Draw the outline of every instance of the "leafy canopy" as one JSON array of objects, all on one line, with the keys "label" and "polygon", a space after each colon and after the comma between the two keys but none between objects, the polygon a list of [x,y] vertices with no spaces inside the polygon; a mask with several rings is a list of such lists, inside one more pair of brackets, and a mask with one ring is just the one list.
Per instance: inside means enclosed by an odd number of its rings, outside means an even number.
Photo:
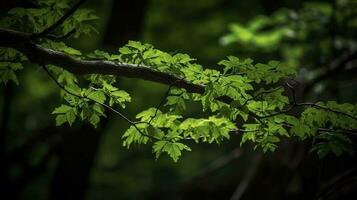
[{"label": "leafy canopy", "polygon": [[[339,103],[332,101],[306,104],[295,102],[294,89],[291,85],[292,78],[297,74],[297,66],[291,65],[286,61],[270,61],[266,63],[256,63],[251,59],[244,59],[232,56],[218,62],[218,69],[206,69],[187,54],[179,53],[172,54],[156,49],[152,45],[134,41],[130,41],[116,52],[112,53],[99,50],[86,54],[69,46],[65,43],[44,38],[38,41],[41,46],[68,54],[79,59],[103,60],[121,64],[131,64],[176,76],[205,88],[204,94],[190,93],[184,89],[170,85],[164,104],[154,108],[149,108],[136,115],[136,121],[129,120],[120,112],[131,100],[130,94],[115,84],[118,77],[110,75],[93,74],[84,76],[78,76],[56,66],[50,65],[45,68],[54,77],[57,84],[62,87],[61,96],[63,102],[51,113],[56,116],[56,125],[73,124],[77,121],[86,121],[97,127],[102,117],[106,117],[105,110],[110,110],[127,120],[130,126],[122,137],[124,146],[129,148],[134,144],[152,144],[152,150],[157,159],[162,153],[166,153],[176,162],[184,151],[192,151],[187,142],[192,141],[198,143],[220,143],[238,135],[241,139],[241,145],[249,141],[255,144],[255,148],[261,148],[264,152],[275,151],[281,138],[313,139],[314,143],[311,150],[316,152],[321,158],[330,152],[340,156],[344,151],[352,155],[352,144],[347,130],[357,130],[357,104]],[[16,8],[11,10],[0,21],[1,26],[28,32],[40,32],[57,21],[70,7],[67,1],[54,0],[46,1],[40,0],[38,8]],[[232,34],[223,38],[223,43],[229,43],[237,40],[252,43],[263,48],[268,48],[273,42],[277,43],[290,33],[288,27],[258,35],[259,27],[267,23],[274,23],[265,18],[257,18],[250,26],[232,25]],[[19,84],[16,75],[28,63],[26,57],[14,49],[0,48],[0,82],[6,84],[10,81]],[[79,9],[54,31],[56,35],[64,35],[75,29],[74,37],[96,32],[92,25],[96,17],[93,10]],[[185,118],[184,115],[187,105],[192,102],[200,103],[202,110],[211,114],[206,118]],[[297,115],[288,114],[295,107],[305,107],[303,111]],[[280,21],[286,19],[279,15],[272,19]]]}]

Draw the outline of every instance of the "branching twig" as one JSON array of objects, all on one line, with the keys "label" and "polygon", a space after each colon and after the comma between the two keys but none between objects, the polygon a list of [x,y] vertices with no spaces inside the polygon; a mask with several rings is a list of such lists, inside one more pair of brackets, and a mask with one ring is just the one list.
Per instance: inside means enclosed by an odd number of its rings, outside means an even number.
[{"label": "branching twig", "polygon": [[173,87],[173,84],[171,84],[168,88],[165,94],[164,95],[156,108],[154,115],[152,116],[148,123],[150,124],[151,122],[156,116],[160,108],[165,101],[168,96],[170,92],[172,87]]},{"label": "branching twig", "polygon": [[157,106],[155,110],[155,112],[153,116],[151,116],[148,122],[144,121],[135,122],[133,123],[138,124],[145,123],[151,125],[152,120],[156,117],[158,112],[160,108],[167,98],[168,97],[171,90],[174,85],[175,82],[178,82],[176,81],[172,83],[171,83],[168,88],[164,95],[161,99],[161,100]]},{"label": "branching twig", "polygon": [[250,101],[254,100],[260,96],[265,94],[269,94],[274,92],[282,88],[282,86],[281,86],[274,88],[274,89],[261,92],[248,99],[246,99],[246,101],[240,106],[237,108],[239,109],[247,105],[249,102]]},{"label": "branching twig", "polygon": [[[351,132],[351,130],[339,130],[324,128],[317,128],[317,132],[324,132],[335,133],[350,134],[357,136],[357,132]],[[288,128],[292,128],[293,126],[286,123],[282,123],[283,126]]]},{"label": "branching twig", "polygon": [[338,114],[343,115],[344,115],[357,121],[357,117],[354,116],[347,113],[331,109],[327,107],[321,106],[314,103],[296,103],[296,106],[307,106],[314,107],[319,109],[324,110]]},{"label": "branching twig", "polygon": [[108,109],[116,114],[117,114],[135,128],[140,134],[149,138],[157,140],[158,138],[152,136],[144,133],[137,127],[136,123],[127,118],[126,116],[119,111],[106,104],[102,103],[88,97],[82,96],[74,93],[68,90],[60,83],[57,80],[53,75],[48,69],[46,66],[42,66],[43,68],[52,80],[63,90],[67,93],[71,95],[79,98],[84,99],[95,102],[96,103]]},{"label": "branching twig", "polygon": [[284,114],[292,110],[293,108],[298,107],[306,106],[313,107],[317,108],[321,110],[324,110],[338,114],[347,116],[348,117],[357,121],[357,117],[355,117],[347,113],[335,110],[322,106],[318,105],[315,103],[311,103],[305,102],[307,103],[298,103],[292,104],[287,108],[285,110],[279,111],[275,113],[269,114],[270,115],[258,116],[257,114],[257,117],[262,119],[267,118],[268,118],[282,114]]},{"label": "branching twig", "polygon": [[295,88],[291,85],[288,83],[286,83],[286,84],[291,91],[292,93],[293,102],[289,106],[289,107],[284,110],[278,112],[263,116],[257,116],[260,118],[268,118],[282,114],[284,114],[292,110],[293,108],[298,107],[306,106],[313,107],[317,108],[321,110],[324,110],[338,114],[347,116],[348,117],[357,121],[357,117],[354,116],[347,113],[332,109],[327,107],[321,106],[315,103],[306,102],[300,103],[298,103],[296,99],[296,95]]},{"label": "branching twig", "polygon": [[149,121],[138,121],[133,123],[138,124],[146,124],[151,125],[152,120],[156,117],[159,110],[159,109],[163,103],[166,99],[171,89],[172,85],[170,85],[167,91],[156,108],[155,111],[154,115],[150,117]]},{"label": "branching twig", "polygon": [[239,134],[241,132],[245,133],[250,132],[256,132],[261,131],[259,129],[251,130],[240,129],[236,129],[232,131],[236,134]]}]

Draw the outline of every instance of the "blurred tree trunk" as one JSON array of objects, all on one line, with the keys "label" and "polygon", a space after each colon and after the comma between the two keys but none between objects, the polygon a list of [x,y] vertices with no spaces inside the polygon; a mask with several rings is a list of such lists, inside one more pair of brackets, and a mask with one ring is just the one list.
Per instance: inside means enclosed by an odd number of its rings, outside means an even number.
[{"label": "blurred tree trunk", "polygon": [[[101,131],[95,129],[89,125],[85,125],[74,134],[67,134],[64,138],[63,142],[59,150],[59,162],[54,175],[50,188],[50,199],[75,199],[79,200],[85,198],[85,193],[88,186],[90,170],[92,167],[101,136]],[[105,119],[106,120],[102,124],[104,128],[108,120]]]},{"label": "blurred tree trunk", "polygon": [[[60,200],[67,199],[74,199],[78,200],[85,199],[85,194],[89,185],[89,179],[90,171],[93,165],[103,131],[104,130],[96,130],[89,126],[85,126],[73,135],[69,134],[64,138],[64,142],[60,148],[59,158],[59,162],[54,175],[50,188],[50,199],[56,199]],[[134,40],[139,38],[141,33],[144,16],[144,12],[147,4],[147,0],[133,0],[129,1],[119,0],[113,0],[112,11],[104,38],[104,43],[106,47],[113,48],[117,48],[124,44],[130,39]],[[107,121],[101,124],[103,129],[109,123]],[[109,117],[103,120],[109,119]]]}]

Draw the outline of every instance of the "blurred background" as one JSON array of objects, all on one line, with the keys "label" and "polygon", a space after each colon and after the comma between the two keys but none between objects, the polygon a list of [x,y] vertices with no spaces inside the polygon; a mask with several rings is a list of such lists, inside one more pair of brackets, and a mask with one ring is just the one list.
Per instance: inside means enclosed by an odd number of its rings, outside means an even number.
[{"label": "blurred background", "polygon": [[[108,118],[102,120],[99,128],[95,129],[88,124],[78,122],[71,127],[65,126],[55,127],[55,117],[50,114],[54,108],[60,104],[59,89],[38,66],[25,68],[19,75],[19,87],[12,83],[0,86],[1,124],[1,148],[5,153],[1,163],[4,188],[11,195],[0,199],[82,199],[91,200],[104,199],[108,200],[121,199],[357,199],[357,163],[356,156],[343,155],[337,158],[332,154],[322,159],[310,152],[312,141],[301,142],[296,139],[283,140],[276,152],[263,154],[260,150],[253,151],[253,145],[240,146],[240,137],[236,136],[220,145],[189,144],[193,151],[183,155],[177,164],[164,155],[156,161],[150,145],[134,146],[129,150],[123,147],[121,137],[130,124],[109,113]],[[69,45],[86,52],[101,49],[113,52],[130,40],[137,40],[152,44],[162,51],[187,53],[205,67],[218,68],[217,63],[229,55],[245,58],[249,57],[258,62],[265,62],[274,59],[299,68],[299,98],[306,101],[327,100],[353,103],[357,102],[356,52],[357,8],[355,0],[312,1],[294,0],[252,0],[248,1],[228,0],[182,0],[178,1],[156,0],[88,0],[83,7],[95,9],[99,18],[96,27],[100,33],[66,41]],[[118,87],[129,92],[133,99],[124,112],[131,120],[140,111],[157,105],[167,90],[167,86],[134,79],[119,78]],[[186,115],[200,117],[200,108],[191,105]],[[357,138],[352,136],[355,151]]]}]

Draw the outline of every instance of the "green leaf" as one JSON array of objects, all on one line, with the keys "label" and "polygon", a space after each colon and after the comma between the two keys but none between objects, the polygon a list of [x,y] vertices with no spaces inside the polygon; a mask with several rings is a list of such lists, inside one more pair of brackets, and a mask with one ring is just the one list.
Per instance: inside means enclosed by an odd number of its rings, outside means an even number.
[{"label": "green leaf", "polygon": [[131,127],[126,131],[122,137],[124,139],[123,144],[123,146],[129,148],[131,144],[135,143],[140,144],[146,144],[148,142],[149,138],[147,136],[141,135],[139,131],[133,126],[129,126]]},{"label": "green leaf", "polygon": [[66,115],[62,115],[64,114],[60,115],[57,115],[56,118],[56,126],[59,126],[67,122],[67,118]]},{"label": "green leaf", "polygon": [[73,48],[69,47],[64,43],[62,42],[58,42],[48,41],[48,42],[44,44],[44,48],[45,47],[55,50],[61,51],[68,54],[75,56],[79,56],[83,54],[80,51]]},{"label": "green leaf", "polygon": [[93,110],[98,114],[101,116],[105,116],[104,111],[105,111],[102,105],[96,104],[93,105]]},{"label": "green leaf", "polygon": [[72,125],[76,118],[76,115],[73,109],[71,110],[65,114],[66,116],[67,121],[71,127],[71,125]]},{"label": "green leaf", "polygon": [[64,104],[62,105],[61,106],[56,108],[52,113],[53,114],[59,114],[66,113],[73,109],[71,106],[65,105]]},{"label": "green leaf", "polygon": [[131,99],[130,95],[126,92],[122,90],[117,90],[110,93],[111,98],[110,101],[110,105],[114,105],[112,104],[116,103],[120,104],[124,109],[125,107],[125,102],[130,102],[131,100]]},{"label": "green leaf", "polygon": [[106,98],[105,94],[103,93],[105,92],[94,90],[95,91],[91,90],[87,95],[87,97],[95,101],[103,104],[105,102]]},{"label": "green leaf", "polygon": [[154,143],[153,147],[153,151],[156,155],[156,159],[157,157],[158,159],[162,152],[167,152],[167,153],[176,163],[181,155],[182,150],[191,151],[191,149],[186,145],[182,143],[165,141],[158,141]]},{"label": "green leaf", "polygon": [[[136,117],[137,119],[141,119],[141,121],[147,121],[151,119],[155,114],[156,110],[156,108],[150,108],[137,114]],[[162,111],[158,110],[157,114],[161,114],[161,112]]]},{"label": "green leaf", "polygon": [[70,126],[73,124],[76,118],[77,112],[76,108],[63,104],[61,106],[56,108],[52,113],[53,114],[57,114],[56,121],[56,126],[59,126],[63,124],[64,123],[68,122]]},{"label": "green leaf", "polygon": [[81,96],[81,88],[76,84],[69,84],[65,86],[65,89],[72,93],[71,95],[74,94],[80,96]]},{"label": "green leaf", "polygon": [[93,113],[89,119],[89,121],[96,129],[97,127],[97,126],[100,121],[100,117],[96,114]]}]

